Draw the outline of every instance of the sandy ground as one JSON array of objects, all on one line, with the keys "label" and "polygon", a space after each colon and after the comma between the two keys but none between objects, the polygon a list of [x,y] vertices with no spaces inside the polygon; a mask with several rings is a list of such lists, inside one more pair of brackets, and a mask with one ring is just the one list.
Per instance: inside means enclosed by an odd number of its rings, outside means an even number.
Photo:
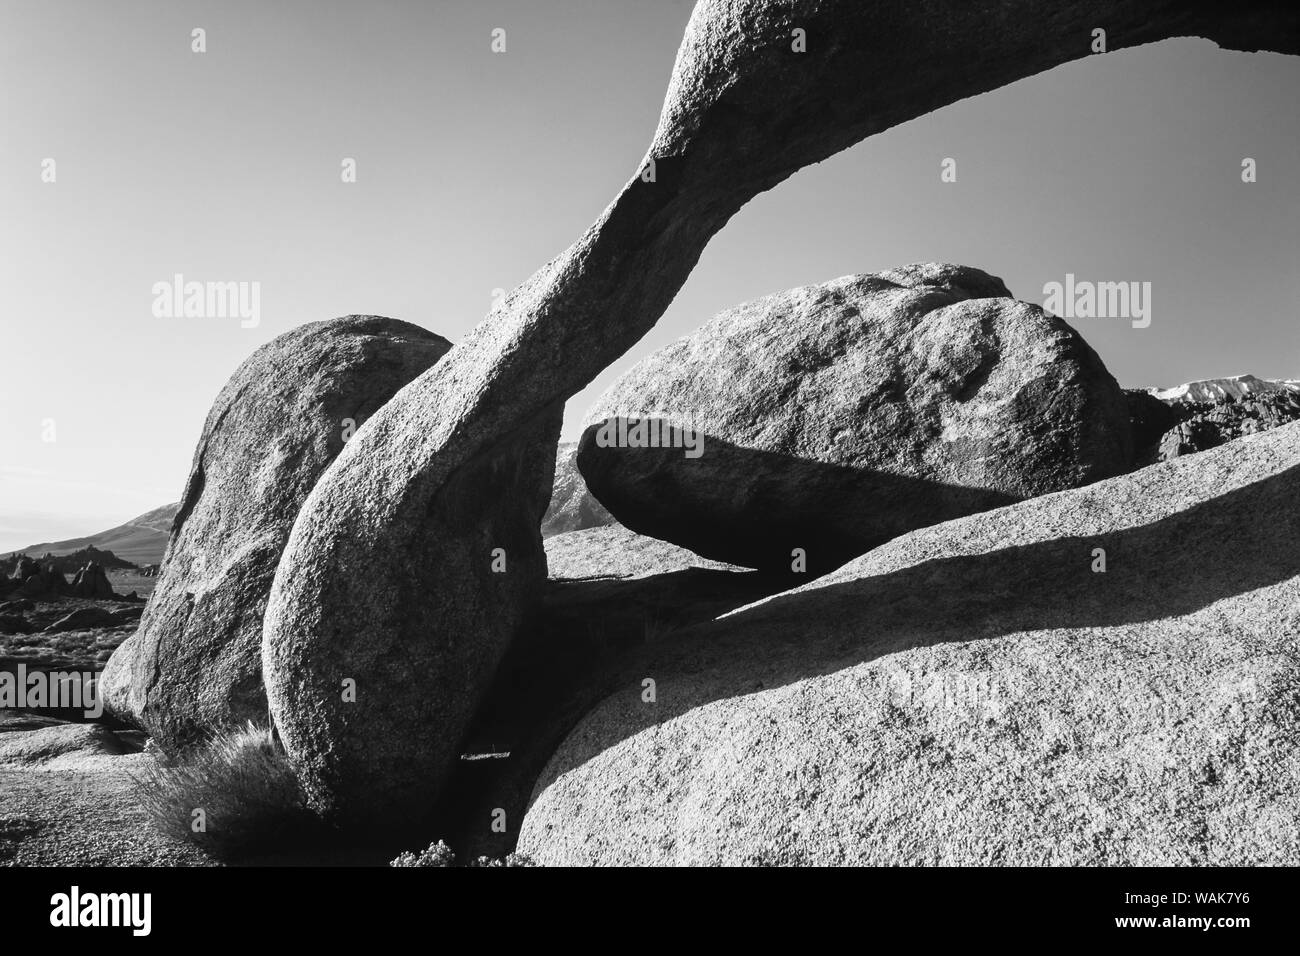
[{"label": "sandy ground", "polygon": [[146,599],[151,595],[158,580],[156,576],[146,576],[132,570],[114,570],[105,572],[116,593],[122,596],[134,591],[138,597]]},{"label": "sandy ground", "polygon": [[[42,715],[0,709],[0,866],[217,866],[223,864],[194,845],[160,834],[137,803],[134,780],[154,757],[141,751],[142,735],[133,731],[110,731],[104,724],[70,723]],[[240,857],[233,866],[385,866],[395,855],[406,847],[335,845],[313,838],[296,847],[282,846],[269,853]]]},{"label": "sandy ground", "polygon": [[90,866],[207,866],[216,864],[196,847],[161,836],[150,826],[143,811],[134,803],[130,770],[147,757],[142,754],[87,758],[84,770],[0,768],[0,865],[17,866],[85,865]]},{"label": "sandy ground", "polygon": [[[139,743],[123,739],[120,753],[102,753],[103,746],[85,749],[52,747],[48,753],[14,752],[20,737],[26,738],[42,724],[62,725],[54,716],[38,717],[0,710],[0,865],[19,866],[70,865],[130,866],[215,865],[213,861],[193,845],[172,840],[156,832],[134,800],[132,776],[150,758],[138,752]],[[13,673],[19,663],[37,669],[99,670],[115,646],[137,626],[130,622],[121,626],[51,634],[35,633],[0,636],[0,669]],[[101,606],[112,611],[132,604],[67,599],[56,602],[40,602],[26,617],[39,628],[79,606]],[[56,711],[49,714],[79,719],[72,714]],[[140,578],[151,586],[154,579]]]}]

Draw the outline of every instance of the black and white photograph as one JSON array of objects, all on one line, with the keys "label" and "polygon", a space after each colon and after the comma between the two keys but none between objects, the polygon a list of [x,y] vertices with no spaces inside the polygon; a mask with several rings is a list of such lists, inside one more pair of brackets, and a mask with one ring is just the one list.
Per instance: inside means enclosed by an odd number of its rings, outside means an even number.
[{"label": "black and white photograph", "polygon": [[[196,940],[181,899],[198,886],[219,912],[245,898],[410,900],[389,930],[419,927],[425,893],[556,898],[547,870],[776,868],[785,905],[813,868],[903,920],[944,923],[946,885],[996,924],[1018,894],[1059,937],[1249,946],[1295,925],[1279,879],[1300,860],[1300,4],[1266,0],[0,0],[0,862],[6,927],[95,938]],[[529,870],[519,874],[415,874],[411,868]]]}]

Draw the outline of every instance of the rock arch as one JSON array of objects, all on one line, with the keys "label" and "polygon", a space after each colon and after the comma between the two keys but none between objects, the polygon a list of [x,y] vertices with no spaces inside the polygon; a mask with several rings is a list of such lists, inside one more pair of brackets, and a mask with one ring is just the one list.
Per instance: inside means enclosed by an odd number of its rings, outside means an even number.
[{"label": "rock arch", "polygon": [[[1178,36],[1202,36],[1231,49],[1300,53],[1300,10],[1286,0],[1238,0],[1234,3],[1118,0],[1045,4],[1023,0],[701,0],[690,18],[650,150],[657,171],[652,183],[637,174],[579,240],[529,279],[437,365],[399,393],[356,436],[315,486],[298,518],[277,572],[263,627],[263,664],[271,711],[310,800],[319,811],[345,825],[374,826],[427,811],[438,794],[462,732],[519,619],[506,608],[530,587],[510,574],[485,577],[496,494],[508,494],[520,447],[534,445],[551,455],[561,405],[645,334],[665,311],[710,239],[750,198],[868,136],[962,99],[1091,54],[1092,29],[1104,27],[1111,50]],[[375,694],[366,706],[340,704],[337,689],[342,670],[359,666]],[[805,30],[807,52],[791,50],[793,29]]]}]

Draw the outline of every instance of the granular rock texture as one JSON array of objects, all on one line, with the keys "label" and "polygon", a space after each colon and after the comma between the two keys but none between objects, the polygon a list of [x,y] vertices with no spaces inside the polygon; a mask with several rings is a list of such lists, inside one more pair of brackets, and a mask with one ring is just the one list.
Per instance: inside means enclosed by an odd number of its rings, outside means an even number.
[{"label": "granular rock texture", "polygon": [[145,725],[165,749],[174,749],[223,728],[266,719],[267,709],[261,674],[262,618],[275,569],[303,500],[350,435],[407,383],[436,362],[451,346],[445,339],[412,324],[376,316],[350,316],[301,326],[262,346],[239,367],[217,398],[204,425],[163,565],[135,638],[123,644],[110,660],[103,679],[110,710],[117,716]]},{"label": "granular rock texture", "polygon": [[1000,280],[970,267],[927,263],[790,290],[735,307],[631,368],[588,411],[577,463],[591,489],[625,526],[716,559],[768,570],[790,569],[798,548],[809,572],[827,571],[902,532],[1125,472],[1133,460],[1127,406],[1121,390],[1094,351],[1064,321],[1012,297]]},{"label": "granular rock texture", "polygon": [[1096,484],[911,532],[810,584],[685,631],[646,657],[639,672],[657,681],[656,702],[646,703],[639,679],[605,699],[569,735],[542,776],[525,819],[518,849],[544,864],[1295,865],[1300,862],[1300,538],[1291,515],[1300,489],[1300,422]]}]

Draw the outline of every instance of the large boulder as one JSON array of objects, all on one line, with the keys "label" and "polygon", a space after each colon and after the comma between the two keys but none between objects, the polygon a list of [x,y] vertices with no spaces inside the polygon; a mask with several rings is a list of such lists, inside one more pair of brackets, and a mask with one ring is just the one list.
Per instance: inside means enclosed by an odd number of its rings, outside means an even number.
[{"label": "large boulder", "polygon": [[71,589],[67,580],[52,562],[42,567],[34,560],[25,556],[19,559],[11,580],[18,583],[17,593],[29,599],[51,600],[70,595]]},{"label": "large boulder", "polygon": [[815,863],[828,864],[1296,865],[1300,857],[1300,538],[1291,520],[1300,490],[1300,422],[1117,478],[913,532],[890,542],[816,582],[683,632],[647,657],[641,674],[656,681],[655,702],[647,703],[639,679],[607,698],[567,737],[538,783],[518,848],[543,864]]},{"label": "large boulder", "polygon": [[1125,397],[1128,405],[1131,431],[1134,449],[1134,464],[1140,468],[1160,460],[1158,450],[1163,435],[1179,424],[1180,416],[1176,408],[1156,397],[1149,389],[1125,389]]},{"label": "large boulder", "polygon": [[34,559],[26,555],[20,555],[10,576],[10,580],[18,582],[24,582],[30,578],[39,574],[41,570],[39,563]]},{"label": "large boulder", "polygon": [[137,634],[131,634],[115,648],[97,678],[96,692],[104,713],[120,722],[131,724],[138,723],[138,705],[133,701],[132,684],[136,651],[138,645]]},{"label": "large boulder", "polygon": [[702,555],[761,569],[790,569],[794,549],[803,549],[808,571],[826,571],[908,530],[1123,473],[1131,467],[1132,451],[1125,395],[1093,350],[1066,323],[1035,306],[1014,300],[1001,281],[974,268],[924,263],[791,290],[728,309],[697,331],[643,360],[619,379],[589,410],[577,462],[591,490],[628,528],[683,545]]},{"label": "large boulder", "polygon": [[441,358],[451,345],[443,338],[415,325],[378,316],[350,316],[301,326],[260,347],[236,371],[217,398],[204,425],[162,568],[134,640],[121,646],[110,661],[105,678],[114,715],[141,722],[164,749],[175,749],[220,729],[267,716],[261,673],[262,618],[275,569],[298,511],[319,476],[344,447],[345,440],[401,388]]},{"label": "large boulder", "polygon": [[[439,496],[395,526],[384,519],[390,506],[410,502],[389,480],[405,454],[418,454],[418,441],[389,451],[399,458],[372,459],[377,444],[392,439],[373,430],[359,432],[309,497],[277,573],[267,610],[262,652],[270,710],[313,809],[337,825],[372,830],[418,830],[435,811],[435,796],[459,755],[461,741],[505,653],[540,600],[548,571],[539,527],[551,496],[555,449],[562,419],[558,405],[530,423],[513,443],[460,469]],[[328,596],[303,600],[320,578],[326,556],[333,585]],[[315,516],[359,510],[356,524],[323,526]]]},{"label": "large boulder", "polygon": [[[480,578],[483,551],[502,545],[502,519],[490,496],[531,486],[530,476],[504,477],[513,466],[530,467],[518,449],[558,421],[563,403],[642,337],[663,314],[711,239],[751,197],[870,135],[947,105],[1092,53],[1086,40],[1096,23],[1106,23],[1112,50],[1175,36],[1202,35],[1236,48],[1300,51],[1300,13],[1266,0],[1188,7],[1170,0],[1142,6],[1123,0],[1058,5],[1045,19],[1034,2],[881,4],[755,0],[702,0],[691,15],[653,140],[623,189],[577,241],[527,280],[445,358],[386,405],[325,473],[304,506],[283,554],[266,616],[263,655],[272,714],[314,806],[344,826],[414,825],[443,789],[466,713],[485,687],[526,610],[507,603],[535,592],[497,577]],[[365,714],[338,706],[338,673],[379,661],[375,700]],[[547,472],[553,465],[554,437],[544,447]],[[791,43],[794,28],[805,31],[807,46]],[[538,520],[551,492],[547,475]],[[521,529],[513,543],[532,551]]]}]

